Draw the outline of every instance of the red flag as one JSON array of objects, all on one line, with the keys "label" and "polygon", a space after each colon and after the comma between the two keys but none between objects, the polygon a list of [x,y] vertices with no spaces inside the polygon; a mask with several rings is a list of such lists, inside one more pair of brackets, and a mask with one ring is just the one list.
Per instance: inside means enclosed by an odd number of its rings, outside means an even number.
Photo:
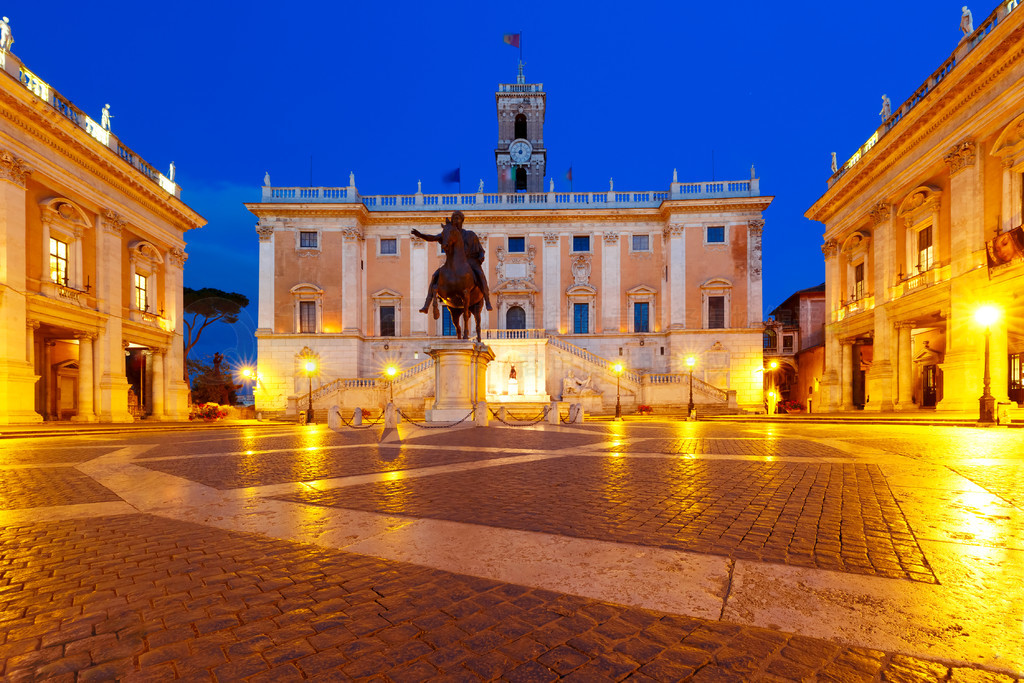
[{"label": "red flag", "polygon": [[521,47],[520,46],[520,41],[521,33],[515,33],[513,34],[504,34],[503,38],[503,42],[517,48]]}]

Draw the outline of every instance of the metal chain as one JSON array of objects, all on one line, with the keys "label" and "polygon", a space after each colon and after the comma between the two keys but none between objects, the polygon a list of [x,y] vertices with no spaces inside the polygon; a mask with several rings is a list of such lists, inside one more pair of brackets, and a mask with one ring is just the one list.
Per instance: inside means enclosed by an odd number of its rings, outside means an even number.
[{"label": "metal chain", "polygon": [[547,416],[551,408],[550,404],[545,406],[541,414],[538,418],[524,421],[521,420],[517,423],[511,423],[500,417],[498,413],[491,409],[490,410],[494,417],[507,426],[514,427],[519,427],[532,426],[544,420]]},{"label": "metal chain", "polygon": [[374,421],[367,422],[362,425],[354,425],[354,415],[352,421],[346,421],[339,409],[338,415],[341,421],[345,425],[354,429],[367,429],[380,423],[384,418],[384,412],[382,411],[381,415]]},{"label": "metal chain", "polygon": [[463,418],[453,423],[435,424],[424,422],[420,422],[412,418],[402,410],[398,409],[399,413],[403,419],[412,424],[423,428],[432,429],[454,427],[466,421],[475,415],[475,407]]}]

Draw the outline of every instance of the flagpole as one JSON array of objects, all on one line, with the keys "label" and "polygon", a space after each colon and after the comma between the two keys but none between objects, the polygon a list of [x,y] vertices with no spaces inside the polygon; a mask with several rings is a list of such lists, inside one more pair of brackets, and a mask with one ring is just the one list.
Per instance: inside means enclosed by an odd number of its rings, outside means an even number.
[{"label": "flagpole", "polygon": [[519,44],[520,50],[520,62],[522,62],[523,56],[523,33],[524,32],[520,31],[520,41],[519,39],[520,46]]},{"label": "flagpole", "polygon": [[459,171],[458,169],[459,181],[459,192],[460,196],[462,194],[461,189],[461,163],[460,161]]}]

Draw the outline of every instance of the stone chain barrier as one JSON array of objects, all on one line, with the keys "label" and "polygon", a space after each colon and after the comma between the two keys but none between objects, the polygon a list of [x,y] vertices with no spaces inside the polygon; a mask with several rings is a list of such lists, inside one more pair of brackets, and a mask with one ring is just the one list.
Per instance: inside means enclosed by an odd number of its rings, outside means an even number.
[{"label": "stone chain barrier", "polygon": [[432,429],[454,427],[466,421],[475,415],[476,410],[474,408],[464,417],[456,422],[440,424],[435,424],[418,421],[412,418],[406,413],[398,408],[398,412],[404,420],[412,424],[423,428]]},{"label": "stone chain barrier", "polygon": [[385,415],[383,411],[377,419],[366,423],[355,424],[356,421],[355,416],[357,410],[361,415],[361,408],[356,408],[352,420],[350,421],[344,418],[339,407],[335,406],[331,408],[332,412],[336,413],[341,423],[348,427],[356,429],[367,429],[376,425],[383,421]]},{"label": "stone chain barrier", "polygon": [[511,423],[506,420],[497,412],[493,409],[489,409],[492,415],[501,422],[507,426],[514,427],[519,427],[532,426],[546,419],[552,406],[550,404],[545,406],[539,417],[526,420],[517,420],[517,423]]}]

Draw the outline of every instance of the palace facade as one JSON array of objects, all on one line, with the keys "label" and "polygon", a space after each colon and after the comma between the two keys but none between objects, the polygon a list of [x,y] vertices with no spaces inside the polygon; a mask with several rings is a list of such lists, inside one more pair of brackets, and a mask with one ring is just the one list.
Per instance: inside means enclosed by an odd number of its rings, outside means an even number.
[{"label": "palace facade", "polygon": [[0,93],[3,115],[0,119],[0,281],[5,286],[0,305],[0,425],[55,420],[126,422],[147,415],[157,419],[188,419],[188,387],[183,378],[182,307],[182,269],[186,259],[184,233],[206,222],[179,199],[179,187],[140,158],[109,130],[109,123],[97,123],[24,66],[14,54],[0,50]]},{"label": "palace facade", "polygon": [[[444,262],[440,246],[410,235],[412,229],[435,234],[455,209],[465,212],[465,228],[477,232],[486,251],[485,267],[495,309],[482,315],[483,339],[497,354],[488,371],[487,388],[489,402],[540,402],[577,395],[591,411],[615,405],[617,388],[624,406],[687,404],[689,359],[692,355],[695,402],[759,408],[762,404],[762,305],[761,254],[762,214],[773,198],[760,195],[758,179],[688,183],[673,181],[662,191],[633,191],[559,192],[542,187],[547,155],[542,132],[547,98],[541,84],[526,83],[521,71],[516,83],[500,84],[496,96],[498,135],[495,154],[499,193],[364,195],[357,190],[353,176],[345,187],[275,187],[266,179],[261,201],[245,205],[259,220],[258,383],[254,391],[258,411],[284,411],[311,397],[318,407],[375,405],[383,401],[382,372],[392,362],[403,371],[398,380],[388,385],[398,403],[422,407],[433,397],[433,373],[423,349],[431,341],[454,333],[445,311],[439,320],[420,312],[432,273]],[[610,369],[618,361],[626,367],[618,379]],[[303,369],[311,359],[317,368],[310,377]]]},{"label": "palace facade", "polygon": [[[1024,12],[1016,2],[1001,3],[882,125],[828,181],[828,190],[805,215],[824,224],[827,318],[825,333],[825,371],[820,399],[825,409],[978,411],[985,377],[987,336],[990,347],[991,392],[999,403],[1022,402],[1022,361],[1024,350],[1024,241],[1021,230],[1024,160]],[[981,306],[994,306],[1000,313],[995,323],[980,322],[974,315]]]}]

